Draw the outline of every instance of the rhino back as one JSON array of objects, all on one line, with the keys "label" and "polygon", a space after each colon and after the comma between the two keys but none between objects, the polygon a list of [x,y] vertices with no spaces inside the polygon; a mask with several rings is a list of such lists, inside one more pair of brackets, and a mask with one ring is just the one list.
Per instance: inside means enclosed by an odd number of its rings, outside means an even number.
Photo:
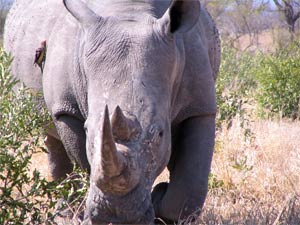
[{"label": "rhino back", "polygon": [[41,46],[41,42],[48,39],[61,14],[67,14],[63,7],[61,0],[16,0],[8,15],[5,26],[4,41],[4,49],[8,52],[12,52],[14,59],[12,66],[12,73],[29,87],[36,89],[41,90],[42,86],[42,76],[40,68],[34,65],[35,51]]}]

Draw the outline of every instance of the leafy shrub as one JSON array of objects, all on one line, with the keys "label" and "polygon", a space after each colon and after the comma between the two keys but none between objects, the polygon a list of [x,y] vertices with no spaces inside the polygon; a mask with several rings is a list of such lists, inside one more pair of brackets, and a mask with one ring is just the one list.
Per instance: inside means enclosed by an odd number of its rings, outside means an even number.
[{"label": "leafy shrub", "polygon": [[[10,76],[8,68],[11,62],[11,58],[0,47],[0,166],[0,224],[50,224],[54,223],[55,218],[60,212],[65,207],[72,210],[72,206],[77,208],[81,204],[87,190],[87,182],[81,183],[87,180],[87,175],[81,171],[77,170],[62,181],[58,182],[48,181],[41,177],[40,173],[34,169],[33,173],[30,168],[30,161],[33,154],[39,151],[44,150],[40,140],[43,135],[42,127],[49,118],[47,111],[42,108],[37,106],[35,99],[40,97],[28,89],[21,87],[18,92],[14,92],[13,88],[18,82]],[[63,199],[63,204],[55,211],[58,199]],[[40,110],[33,110],[38,107]]]},{"label": "leafy shrub", "polygon": [[89,188],[89,184],[88,173],[82,170],[75,165],[72,173],[67,175],[67,178],[62,181],[56,185],[56,198],[59,198],[59,204],[56,210],[56,214],[66,217],[66,216],[73,221],[79,221],[81,222],[83,218],[83,214],[85,207],[85,203],[87,192]]},{"label": "leafy shrub", "polygon": [[[233,118],[237,116],[241,117],[243,122],[245,121],[247,112],[245,111],[245,107],[249,102],[251,98],[252,93],[256,86],[255,76],[253,74],[253,70],[255,66],[256,62],[256,58],[246,52],[239,52],[232,48],[225,45],[222,50],[222,60],[219,74],[217,82],[216,93],[218,109],[217,123],[218,127],[225,122],[230,126]],[[245,124],[240,124],[243,126]]]},{"label": "leafy shrub", "polygon": [[208,182],[208,186],[209,190],[212,190],[220,188],[224,188],[225,184],[224,185],[224,181],[220,180],[218,180],[215,174],[211,173],[210,172]]},{"label": "leafy shrub", "polygon": [[300,54],[299,43],[295,42],[286,48],[280,49],[275,53],[269,56],[262,57],[256,71],[259,88],[257,92],[257,98],[261,116],[273,117],[275,116],[292,118],[294,119],[299,118],[300,94]]},{"label": "leafy shrub", "polygon": [[0,193],[1,197],[0,202],[0,224],[23,224],[26,220],[27,223],[36,222],[42,223],[47,218],[52,216],[51,214],[41,215],[42,210],[48,211],[53,206],[54,202],[51,197],[51,188],[54,188],[54,184],[41,178],[39,173],[35,171],[30,175],[30,160],[32,155],[39,146],[39,138],[40,128],[47,117],[47,112],[40,113],[36,110],[32,110],[35,106],[32,100],[34,97],[27,89],[21,88],[16,94],[13,90],[13,86],[18,82],[9,75],[8,68],[11,62],[10,57],[0,48],[0,110],[1,114],[0,127]]}]

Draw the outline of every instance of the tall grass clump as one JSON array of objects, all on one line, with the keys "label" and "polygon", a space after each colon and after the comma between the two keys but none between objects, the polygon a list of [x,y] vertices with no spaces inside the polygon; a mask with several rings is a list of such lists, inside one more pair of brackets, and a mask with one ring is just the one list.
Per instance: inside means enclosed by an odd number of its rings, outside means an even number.
[{"label": "tall grass clump", "polygon": [[57,182],[49,181],[42,177],[37,170],[32,171],[31,166],[32,155],[40,151],[46,151],[43,147],[42,139],[44,135],[42,130],[43,126],[49,119],[48,112],[42,107],[38,106],[36,101],[40,96],[27,89],[22,87],[17,91],[13,91],[14,86],[18,83],[10,74],[8,69],[12,61],[11,57],[0,48],[0,166],[0,224],[52,224],[59,213],[55,208],[57,207],[57,199],[62,199],[64,204],[60,204],[60,208],[72,206],[74,200],[84,196],[87,188],[87,185],[78,185],[86,176],[70,174],[66,180]]},{"label": "tall grass clump", "polygon": [[262,57],[258,65],[256,72],[256,78],[258,82],[257,98],[260,115],[263,117],[273,117],[286,118],[299,119],[300,113],[300,46],[300,42],[294,42],[287,47],[279,49],[273,54]]}]

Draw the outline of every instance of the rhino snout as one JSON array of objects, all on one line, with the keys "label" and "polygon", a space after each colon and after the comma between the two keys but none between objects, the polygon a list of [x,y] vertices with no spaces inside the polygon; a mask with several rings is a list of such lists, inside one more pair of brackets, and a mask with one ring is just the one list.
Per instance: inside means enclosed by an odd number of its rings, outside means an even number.
[{"label": "rhino snout", "polygon": [[[120,144],[116,144],[115,141],[112,126],[109,117],[108,107],[106,106],[103,118],[102,129],[100,140],[100,149],[96,149],[97,153],[92,164],[92,178],[98,188],[103,192],[118,195],[124,195],[131,191],[138,185],[140,177],[140,169],[136,163],[136,157],[133,156],[129,149],[125,146]],[[114,113],[112,121],[113,121],[113,126],[121,127],[119,133],[123,135],[123,137],[128,137],[131,131],[130,124],[118,106]]]}]

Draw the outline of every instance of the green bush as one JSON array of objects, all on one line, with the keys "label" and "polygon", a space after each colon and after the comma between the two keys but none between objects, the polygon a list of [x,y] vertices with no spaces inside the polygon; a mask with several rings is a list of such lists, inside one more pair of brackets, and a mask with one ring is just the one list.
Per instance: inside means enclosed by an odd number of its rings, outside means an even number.
[{"label": "green bush", "polygon": [[223,47],[222,59],[219,76],[217,82],[217,102],[219,111],[217,119],[217,123],[219,127],[224,122],[230,125],[233,118],[237,116],[241,117],[242,126],[244,126],[250,115],[249,108],[254,108],[258,109],[258,116],[265,118],[275,118],[273,117],[299,119],[300,115],[300,42],[294,42],[287,47],[281,48],[272,54],[252,54],[245,52],[240,52],[228,46]]},{"label": "green bush", "polygon": [[[222,58],[219,75],[217,80],[216,87],[216,93],[218,109],[217,122],[218,128],[223,123],[230,125],[233,118],[239,116],[243,119],[240,121],[245,121],[247,112],[245,111],[245,107],[251,99],[252,94],[256,87],[255,77],[253,73],[256,62],[256,58],[248,53],[246,52],[239,52],[232,48],[225,45],[222,50]],[[245,124],[241,124],[242,126]]]},{"label": "green bush", "polygon": [[30,175],[30,160],[32,155],[40,147],[39,142],[39,138],[40,128],[48,116],[46,112],[38,113],[38,110],[32,110],[35,106],[32,100],[34,97],[27,89],[22,88],[16,93],[12,90],[17,81],[11,77],[8,69],[12,59],[0,48],[0,110],[1,114],[0,127],[0,194],[0,224],[9,224],[40,223],[44,222],[47,218],[52,217],[51,212],[41,215],[41,211],[49,212],[55,203],[52,199],[51,188],[55,187],[53,183],[49,182],[41,178],[39,173],[35,171]]},{"label": "green bush", "polygon": [[[18,82],[10,76],[8,69],[12,59],[0,48],[0,166],[0,224],[50,224],[54,223],[55,218],[65,206],[70,209],[73,207],[77,207],[81,204],[87,190],[87,178],[86,174],[78,170],[74,173],[69,175],[67,179],[59,182],[54,182],[48,181],[41,177],[37,170],[31,171],[30,166],[32,155],[38,151],[44,151],[41,139],[43,135],[42,127],[49,118],[48,112],[42,108],[37,106],[35,99],[40,96],[23,87],[18,91],[14,93],[13,88]],[[62,199],[64,204],[60,204],[60,208],[57,209],[57,199]]]},{"label": "green bush", "polygon": [[295,42],[286,48],[280,49],[275,53],[269,56],[262,57],[256,71],[256,75],[259,86],[256,96],[259,106],[260,115],[264,117],[285,117],[294,119],[299,118],[300,90],[300,49],[299,43]]}]

